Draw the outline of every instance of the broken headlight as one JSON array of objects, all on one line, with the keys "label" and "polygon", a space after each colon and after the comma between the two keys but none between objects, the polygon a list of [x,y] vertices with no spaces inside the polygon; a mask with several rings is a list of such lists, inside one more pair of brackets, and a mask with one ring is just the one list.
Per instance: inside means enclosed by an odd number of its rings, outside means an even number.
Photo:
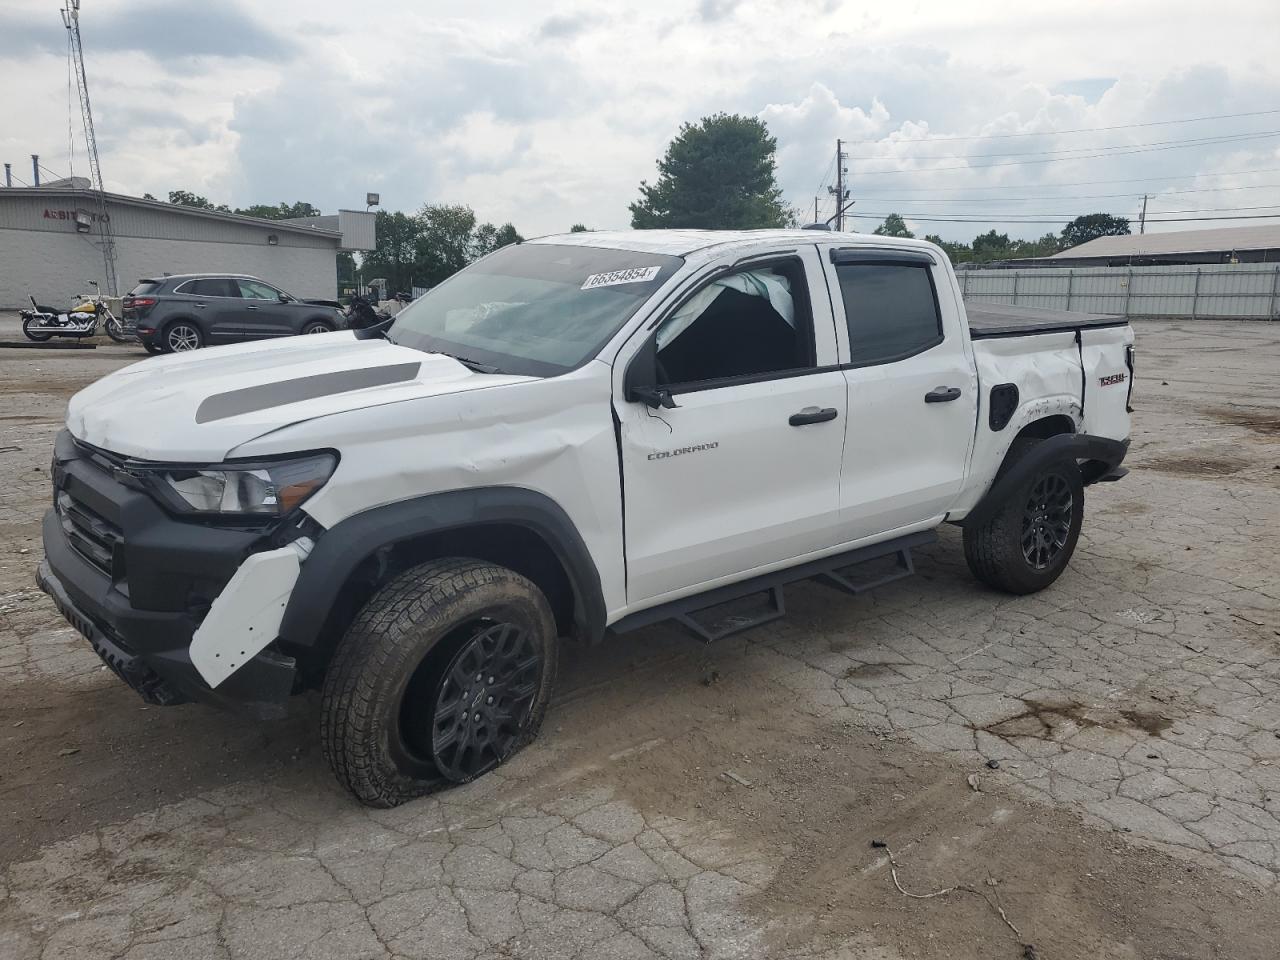
[{"label": "broken headlight", "polygon": [[324,485],[333,473],[338,459],[332,453],[318,453],[293,459],[249,464],[230,464],[201,467],[159,467],[152,473],[167,500],[178,509],[187,512],[236,516],[283,516],[299,505]]}]

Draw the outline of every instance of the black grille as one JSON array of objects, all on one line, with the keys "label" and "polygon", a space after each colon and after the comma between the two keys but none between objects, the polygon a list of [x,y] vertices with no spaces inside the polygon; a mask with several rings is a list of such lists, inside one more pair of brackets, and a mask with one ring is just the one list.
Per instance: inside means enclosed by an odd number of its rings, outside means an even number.
[{"label": "black grille", "polygon": [[123,544],[123,536],[118,528],[63,490],[58,492],[56,498],[56,509],[64,531],[70,543],[77,552],[101,571],[115,579],[122,579],[123,572],[118,565],[123,560],[123,551],[116,549]]}]

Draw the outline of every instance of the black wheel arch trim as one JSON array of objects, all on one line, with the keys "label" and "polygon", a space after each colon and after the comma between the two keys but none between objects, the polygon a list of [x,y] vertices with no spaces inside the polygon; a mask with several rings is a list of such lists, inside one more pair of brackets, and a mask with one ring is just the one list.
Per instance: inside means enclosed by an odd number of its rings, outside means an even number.
[{"label": "black wheel arch trim", "polygon": [[279,637],[289,643],[309,647],[317,640],[343,586],[359,564],[380,549],[436,533],[482,525],[513,525],[524,527],[547,543],[564,569],[573,591],[573,622],[580,637],[593,644],[603,638],[607,613],[598,571],[587,546],[570,518],[554,500],[536,491],[517,487],[489,487],[438,493],[375,507],[342,521],[325,531],[304,563],[283,616]]},{"label": "black wheel arch trim", "polygon": [[1082,479],[1086,485],[1096,482],[1115,471],[1128,452],[1129,440],[1122,441],[1084,434],[1060,434],[1046,439],[1036,445],[997,479],[982,498],[960,523],[964,526],[978,526],[990,519],[1020,485],[1041,468],[1054,460],[1069,459],[1079,462]]}]

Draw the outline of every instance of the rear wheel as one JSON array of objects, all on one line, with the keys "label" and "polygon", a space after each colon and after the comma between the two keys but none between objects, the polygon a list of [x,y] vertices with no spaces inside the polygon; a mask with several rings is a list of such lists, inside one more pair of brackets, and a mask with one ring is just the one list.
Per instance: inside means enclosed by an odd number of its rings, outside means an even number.
[{"label": "rear wheel", "polygon": [[39,320],[33,317],[23,319],[22,326],[23,334],[29,339],[36,342],[45,342],[49,340],[53,337],[53,333],[41,332],[38,328]]},{"label": "rear wheel", "polygon": [[[1064,458],[1047,463],[1023,481],[999,510],[982,525],[964,528],[965,559],[974,576],[989,585],[1014,594],[1032,593],[1049,586],[1060,576],[1073,554],[1080,532],[1083,514],[1084,492],[1080,471],[1074,460]],[[1012,463],[1034,448],[1036,441],[1020,442],[1020,448],[1011,452]]]},{"label": "rear wheel", "polygon": [[165,328],[163,336],[163,348],[165,352],[184,352],[197,349],[203,346],[203,336],[200,330],[194,323],[184,320],[178,320],[170,324]]},{"label": "rear wheel", "polygon": [[467,558],[432,561],[399,575],[371,597],[338,646],[323,683],[321,726],[323,750],[339,781],[368,806],[390,807],[450,783],[469,781],[498,766],[535,737],[545,713],[557,667],[558,642],[554,619],[544,596],[532,582],[504,567]]}]

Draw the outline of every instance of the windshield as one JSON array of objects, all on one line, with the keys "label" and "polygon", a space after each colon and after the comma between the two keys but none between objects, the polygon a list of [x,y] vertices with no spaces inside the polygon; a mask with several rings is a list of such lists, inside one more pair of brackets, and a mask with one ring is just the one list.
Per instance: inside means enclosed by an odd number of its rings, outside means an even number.
[{"label": "windshield", "polygon": [[575,368],[594,356],[605,343],[684,262],[679,257],[573,245],[521,244],[505,247],[458,273],[399,312],[388,333],[394,342],[429,352],[446,353],[487,371],[551,377]]}]

